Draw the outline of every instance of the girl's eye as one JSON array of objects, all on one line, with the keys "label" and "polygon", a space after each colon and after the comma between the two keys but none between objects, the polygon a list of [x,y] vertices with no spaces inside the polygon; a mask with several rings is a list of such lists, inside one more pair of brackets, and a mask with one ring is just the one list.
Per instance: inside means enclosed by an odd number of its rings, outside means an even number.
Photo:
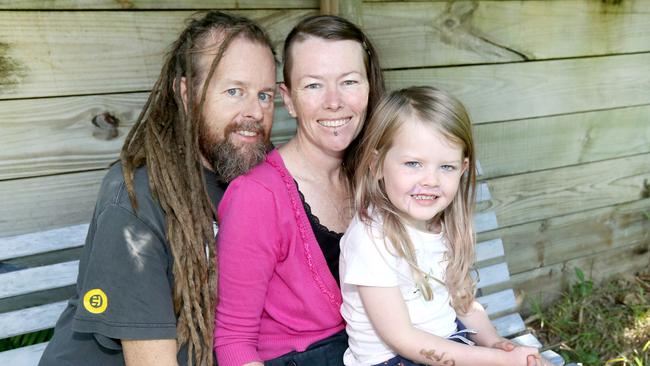
[{"label": "girl's eye", "polygon": [[409,162],[405,162],[404,165],[411,168],[416,168],[421,166],[421,163],[417,161],[407,161]]},{"label": "girl's eye", "polygon": [[453,171],[457,168],[455,166],[451,165],[442,165],[441,168],[443,171]]},{"label": "girl's eye", "polygon": [[241,96],[242,94],[241,90],[238,88],[231,88],[226,90],[227,95],[232,96]]}]

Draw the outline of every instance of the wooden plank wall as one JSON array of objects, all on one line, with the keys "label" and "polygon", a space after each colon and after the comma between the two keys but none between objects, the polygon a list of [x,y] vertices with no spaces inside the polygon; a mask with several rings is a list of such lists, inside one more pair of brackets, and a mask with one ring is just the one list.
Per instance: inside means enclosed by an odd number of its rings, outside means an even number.
[{"label": "wooden plank wall", "polygon": [[581,267],[592,279],[599,280],[618,273],[629,273],[650,266],[650,35],[650,2],[639,0],[607,1],[576,0],[554,1],[415,1],[393,2],[366,0],[362,9],[363,26],[377,43],[390,88],[397,88],[415,84],[430,84],[452,92],[466,104],[473,119],[479,159],[483,170],[481,180],[489,186],[491,201],[479,203],[479,212],[495,212],[499,229],[479,234],[479,241],[502,238],[513,284],[520,298],[541,299],[546,303],[559,295],[564,285],[574,278],[574,267]]},{"label": "wooden plank wall", "polygon": [[[0,0],[0,203],[0,236],[4,236],[87,222],[91,215],[99,183],[109,163],[115,160],[125,136],[137,117],[159,72],[166,47],[176,38],[186,19],[198,10],[217,8],[246,16],[256,20],[269,31],[277,51],[281,50],[283,39],[299,18],[319,12],[319,0],[264,1],[244,0],[155,0],[110,1],[106,0],[28,0],[22,1]],[[276,108],[273,141],[287,140],[295,132],[295,123],[282,108]],[[94,126],[93,118],[108,112],[120,121],[114,138],[106,138],[106,131]]]},{"label": "wooden plank wall", "polygon": [[[358,21],[376,43],[390,88],[427,83],[452,92],[466,104],[473,118],[483,180],[489,187],[491,200],[479,204],[479,212],[495,212],[500,228],[479,234],[479,241],[502,238],[514,286],[520,296],[536,297],[542,290],[546,301],[555,297],[578,265],[596,280],[650,265],[650,29],[650,2],[642,0],[413,1],[221,0],[26,0],[22,1],[0,0],[0,223],[0,236],[9,235],[88,222],[99,182],[108,164],[115,159],[124,137],[134,121],[158,73],[165,48],[176,36],[188,16],[198,9],[218,8],[255,18],[269,30],[279,51],[284,36],[297,20],[327,7]],[[284,108],[276,108],[273,141],[285,141],[296,129]],[[117,138],[105,139],[105,132],[93,126],[92,119],[106,112],[118,118]]]}]

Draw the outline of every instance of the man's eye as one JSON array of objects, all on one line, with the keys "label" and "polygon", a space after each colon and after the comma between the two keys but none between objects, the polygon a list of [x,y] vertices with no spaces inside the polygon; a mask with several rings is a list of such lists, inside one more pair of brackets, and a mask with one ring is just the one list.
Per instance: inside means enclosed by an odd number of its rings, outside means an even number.
[{"label": "man's eye", "polygon": [[242,94],[240,89],[236,88],[230,88],[232,89],[227,89],[226,92],[229,96],[241,96]]},{"label": "man's eye", "polygon": [[258,96],[259,100],[263,102],[268,102],[272,100],[273,98],[273,96],[271,94],[267,93],[259,93]]}]

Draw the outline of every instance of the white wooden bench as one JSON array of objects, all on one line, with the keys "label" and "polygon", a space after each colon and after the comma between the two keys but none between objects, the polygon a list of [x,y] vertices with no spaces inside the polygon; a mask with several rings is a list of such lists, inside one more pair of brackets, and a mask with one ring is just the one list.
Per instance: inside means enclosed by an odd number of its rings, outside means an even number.
[{"label": "white wooden bench", "polygon": [[[477,299],[485,308],[493,324],[501,336],[508,338],[519,344],[533,347],[542,348],[542,345],[536,337],[529,332],[521,316],[518,312],[519,306],[514,292],[510,284],[510,276],[507,264],[505,260],[505,252],[502,240],[498,238],[491,240],[477,243],[476,250],[476,263],[479,278],[478,287],[479,295]],[[475,231],[479,233],[498,229],[496,214],[491,211],[477,213],[474,218]],[[487,183],[482,182],[477,185],[477,203],[492,200]],[[554,365],[563,366],[565,362],[561,356],[552,350],[547,350],[540,354]],[[482,175],[480,164],[477,160],[478,170],[478,176]],[[565,366],[575,366],[574,363]]]},{"label": "white wooden bench", "polygon": [[[52,328],[74,290],[78,269],[78,259],[88,228],[87,224],[16,236],[0,238],[0,263],[11,266],[14,270],[0,274],[0,339],[42,330]],[[518,343],[532,346],[541,347],[539,341],[532,335],[526,332],[526,327],[522,318],[518,312],[518,303],[514,292],[509,283],[510,277],[501,238],[477,243],[476,251],[479,280],[478,287],[480,292],[478,300],[486,309],[499,334],[512,339]],[[0,353],[0,365],[25,366],[35,366],[47,343],[42,343]],[[499,227],[494,212],[485,212],[475,215],[475,224],[477,232],[489,231]],[[544,351],[543,356],[555,365],[564,365],[563,358],[553,351]],[[490,200],[490,195],[487,185],[483,183],[479,185],[478,201]]]},{"label": "white wooden bench", "polygon": [[[64,228],[16,236],[0,238],[0,269],[11,268],[8,272],[0,273],[0,339],[16,336],[54,327],[56,321],[67,304],[67,300],[73,292],[77,277],[79,256],[88,228],[88,223]],[[25,366],[36,365],[47,343],[42,343],[0,353],[0,365]]]}]

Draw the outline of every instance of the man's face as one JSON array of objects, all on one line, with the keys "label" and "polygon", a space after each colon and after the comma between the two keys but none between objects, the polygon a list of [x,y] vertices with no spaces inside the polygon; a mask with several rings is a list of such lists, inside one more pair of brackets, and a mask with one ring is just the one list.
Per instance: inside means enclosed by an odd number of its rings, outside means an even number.
[{"label": "man's face", "polygon": [[[201,118],[199,141],[203,165],[213,169],[222,180],[228,182],[243,174],[263,160],[270,146],[270,132],[272,124],[276,78],[274,57],[268,47],[241,37],[232,40],[216,68],[207,90]],[[201,72],[207,73],[215,53],[213,48],[209,48],[207,54],[202,55],[199,63]],[[200,86],[195,94],[200,95]]]}]

